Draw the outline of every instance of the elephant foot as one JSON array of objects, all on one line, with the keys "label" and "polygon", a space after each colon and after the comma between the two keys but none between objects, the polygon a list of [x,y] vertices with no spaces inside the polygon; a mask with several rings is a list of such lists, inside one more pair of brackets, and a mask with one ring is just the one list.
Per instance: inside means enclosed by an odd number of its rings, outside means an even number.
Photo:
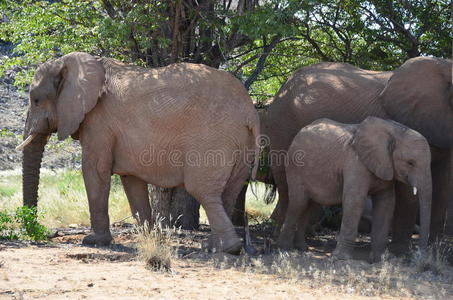
[{"label": "elephant foot", "polygon": [[81,244],[88,245],[106,246],[110,245],[111,241],[112,241],[112,237],[110,233],[103,234],[99,234],[93,233],[95,234],[90,234],[84,237]]},{"label": "elephant foot", "polygon": [[339,244],[338,243],[335,249],[332,254],[332,257],[336,260],[348,260],[353,259],[353,247],[351,246],[347,246]]},{"label": "elephant foot", "polygon": [[219,252],[223,252],[234,255],[239,255],[241,251],[243,245],[241,241],[237,236],[225,239],[222,239],[213,234],[211,234],[207,241],[202,244],[202,248],[207,250],[209,252],[214,253]]}]

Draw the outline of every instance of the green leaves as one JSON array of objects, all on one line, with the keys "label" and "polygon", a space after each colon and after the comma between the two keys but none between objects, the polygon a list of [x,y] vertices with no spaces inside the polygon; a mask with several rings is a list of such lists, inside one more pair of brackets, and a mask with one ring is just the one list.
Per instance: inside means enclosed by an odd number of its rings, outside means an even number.
[{"label": "green leaves", "polygon": [[25,206],[17,208],[15,216],[15,220],[21,225],[20,230],[20,235],[27,237],[35,241],[47,240],[47,237],[50,231],[44,226],[39,223],[37,213],[37,208],[35,207],[30,208]]},{"label": "green leaves", "polygon": [[91,52],[95,47],[95,36],[93,29],[96,25],[96,19],[100,14],[95,9],[94,1],[85,1],[65,0],[52,3],[45,1],[18,1],[6,0],[6,5],[0,9],[7,21],[0,24],[0,39],[15,44],[14,51],[15,56],[3,59],[0,68],[0,75],[3,75],[5,70],[14,69],[18,71],[15,85],[24,86],[30,82],[33,74],[33,67],[53,57],[60,56],[73,51],[86,51]]},{"label": "green leaves", "polygon": [[[204,63],[214,67],[227,69],[245,83],[252,75],[251,95],[260,101],[272,96],[291,73],[302,66],[321,61],[335,61],[348,62],[363,68],[381,70],[393,69],[410,57],[421,55],[449,57],[451,53],[452,26],[450,20],[450,6],[447,0],[390,1],[384,0],[320,0],[316,1],[280,0],[209,1],[205,2],[182,1],[72,0],[50,1],[16,0],[3,0],[0,5],[0,12],[4,17],[0,27],[0,39],[15,44],[14,56],[1,59],[0,64],[0,76],[4,75],[5,70],[14,69],[16,73],[16,85],[23,86],[27,85],[37,64],[73,51],[84,51],[97,55],[112,57],[142,66],[155,67],[164,66],[175,61]],[[279,40],[275,47],[267,47],[276,36]]]},{"label": "green leaves", "polygon": [[0,211],[0,239],[29,239],[37,241],[47,240],[49,234],[49,230],[44,226],[39,223],[38,218],[36,206],[31,208],[25,206],[23,207],[18,207],[14,214],[4,211]]}]

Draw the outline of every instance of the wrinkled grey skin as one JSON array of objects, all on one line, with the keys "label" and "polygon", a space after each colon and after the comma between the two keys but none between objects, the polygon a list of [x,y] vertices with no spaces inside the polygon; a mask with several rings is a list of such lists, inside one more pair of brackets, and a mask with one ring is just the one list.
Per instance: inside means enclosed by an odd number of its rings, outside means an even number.
[{"label": "wrinkled grey skin", "polygon": [[[427,249],[431,211],[431,200],[432,194],[430,160],[430,148],[426,140],[421,134],[398,123],[368,116],[362,123],[353,125],[342,124],[328,119],[321,119],[303,128],[295,137],[288,150],[289,163],[285,170],[288,180],[289,202],[284,223],[278,241],[280,247],[285,249],[292,248],[295,239],[297,248],[305,250],[305,228],[309,218],[309,211],[315,204],[330,205],[342,203],[343,209],[342,223],[337,245],[333,255],[340,259],[352,259],[352,249],[357,235],[358,225],[368,196],[371,196],[373,203],[373,220],[371,238],[372,251],[369,259],[374,262],[379,261],[384,252],[395,203],[394,182],[399,181],[416,188],[420,207],[421,232],[420,237],[420,248]],[[302,161],[299,154],[303,154]]]},{"label": "wrinkled grey skin", "polygon": [[[271,149],[275,151],[287,150],[292,140],[301,128],[320,118],[328,118],[342,123],[355,124],[362,122],[368,115],[394,120],[419,132],[426,138],[431,147],[431,165],[433,193],[430,242],[442,236],[445,220],[446,207],[453,196],[452,172],[453,168],[452,150],[453,144],[453,109],[452,60],[426,57],[420,57],[407,60],[398,70],[387,72],[377,72],[360,69],[348,64],[338,63],[320,63],[300,69],[283,85],[268,108],[262,130],[270,137]],[[408,250],[417,214],[417,202],[409,186],[398,182],[395,188],[398,201],[395,208],[395,216],[392,229],[392,250],[396,253],[404,253]],[[278,187],[279,201],[272,217],[281,225],[287,208],[288,192],[284,165],[271,162],[272,175]]]},{"label": "wrinkled grey skin", "polygon": [[[111,174],[119,174],[133,214],[142,222],[151,220],[151,211],[148,196],[147,183],[167,188],[182,186],[199,201],[206,211],[212,230],[211,247],[231,253],[237,253],[242,246],[230,220],[235,200],[250,172],[250,165],[245,156],[248,149],[258,159],[259,148],[254,141],[259,134],[259,122],[257,113],[247,92],[239,81],[227,73],[203,65],[187,64],[174,64],[163,68],[149,69],[128,65],[112,59],[97,58],[85,53],[75,52],[41,65],[36,72],[30,90],[30,104],[23,137],[36,136],[24,149],[23,168],[23,181],[24,201],[25,205],[37,205],[37,193],[39,181],[39,170],[44,147],[50,134],[56,132],[61,140],[71,135],[80,140],[82,147],[82,170],[88,197],[91,221],[94,233],[83,238],[86,244],[108,245],[112,239],[109,228],[108,203]],[[217,153],[223,157],[217,160]]]}]

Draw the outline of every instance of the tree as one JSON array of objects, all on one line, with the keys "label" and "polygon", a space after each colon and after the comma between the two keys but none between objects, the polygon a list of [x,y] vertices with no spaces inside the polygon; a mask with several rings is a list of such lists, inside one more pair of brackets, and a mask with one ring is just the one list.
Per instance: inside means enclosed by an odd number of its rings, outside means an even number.
[{"label": "tree", "polygon": [[[451,56],[452,25],[450,21],[450,0],[366,0],[320,0],[316,1],[280,0],[175,0],[171,1],[145,0],[41,0],[4,0],[0,5],[0,40],[12,43],[14,55],[2,59],[0,66],[0,75],[7,69],[17,70],[16,84],[25,87],[31,80],[32,72],[37,64],[73,51],[84,51],[97,55],[111,57],[141,66],[156,67],[164,66],[174,62],[187,62],[200,63],[227,70],[243,82],[258,106],[265,104],[297,68],[322,61],[347,62],[366,69],[385,70],[393,69],[409,58],[420,55],[430,55],[447,58]],[[166,194],[180,195],[179,191]]]},{"label": "tree", "polygon": [[[1,7],[4,21],[0,27],[1,39],[15,43],[15,56],[5,59],[0,71],[14,67],[19,68],[16,84],[25,85],[31,80],[31,71],[37,64],[56,56],[60,56],[73,51],[86,51],[97,55],[113,57],[142,66],[158,67],[181,61],[207,64],[216,68],[223,67],[232,56],[240,57],[236,49],[255,42],[256,36],[273,36],[271,43],[265,46],[265,53],[261,58],[261,62],[250,78],[245,80],[248,87],[252,84],[260,72],[268,54],[280,39],[285,12],[277,16],[273,10],[279,7],[278,1],[270,1],[260,5],[258,1],[250,0],[228,1],[212,1],[208,0],[190,1],[142,1],[108,0],[96,1],[92,0],[78,1],[73,0],[51,1],[18,1],[8,0]],[[154,192],[161,195],[152,198],[159,201],[170,196],[184,199],[192,209],[199,209],[193,198],[179,189],[170,191],[154,188]],[[177,205],[171,206],[156,204],[160,209],[159,213],[168,219],[177,217],[181,209]],[[269,30],[273,27],[279,30],[264,34],[262,30]],[[190,228],[199,226],[182,220]],[[173,199],[169,203],[179,202]],[[194,212],[186,215],[198,215]],[[261,22],[264,26],[256,26]]]}]

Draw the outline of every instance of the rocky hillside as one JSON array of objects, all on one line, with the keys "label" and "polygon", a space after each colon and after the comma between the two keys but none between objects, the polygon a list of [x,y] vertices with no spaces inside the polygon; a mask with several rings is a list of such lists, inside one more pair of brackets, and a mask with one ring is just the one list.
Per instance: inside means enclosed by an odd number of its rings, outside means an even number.
[{"label": "rocky hillside", "polygon": [[[11,70],[6,72],[5,76],[0,77],[0,170],[4,170],[20,168],[22,157],[22,152],[14,149],[22,140],[22,135],[28,102],[28,96],[26,92],[21,91],[13,85],[15,74],[15,70]],[[43,167],[50,168],[60,168],[64,167],[77,168],[80,164],[80,146],[74,141],[57,142],[54,136],[46,147],[46,151],[43,161]],[[12,45],[0,42],[0,61],[5,58],[11,55]]]}]

